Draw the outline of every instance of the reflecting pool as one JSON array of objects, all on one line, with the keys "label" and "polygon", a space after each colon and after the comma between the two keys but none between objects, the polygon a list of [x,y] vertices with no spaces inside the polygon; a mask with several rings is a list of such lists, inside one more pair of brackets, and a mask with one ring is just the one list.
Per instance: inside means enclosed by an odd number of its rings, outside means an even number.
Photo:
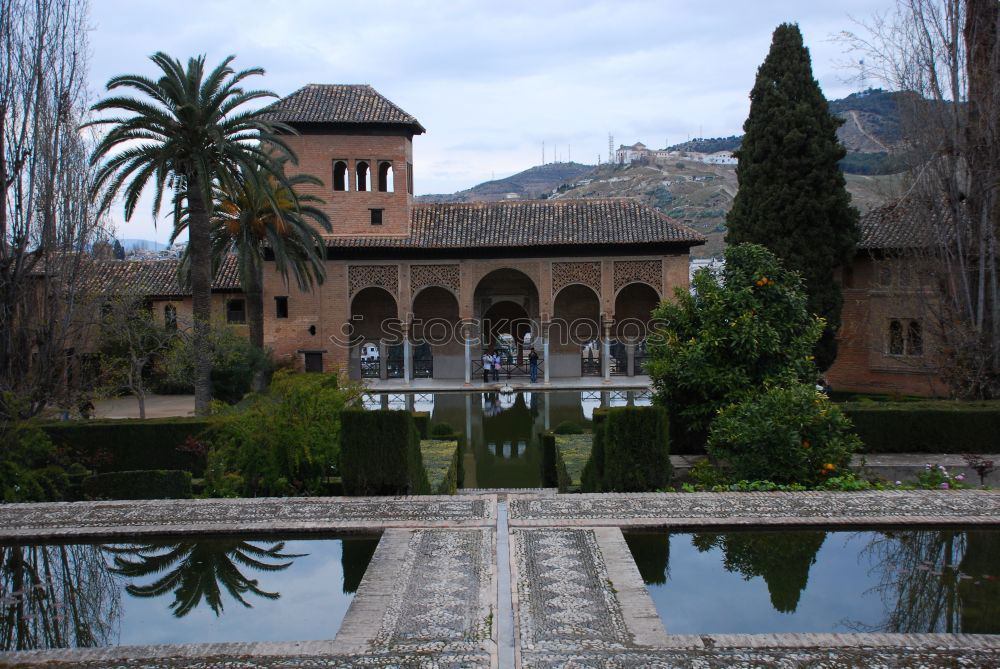
[{"label": "reflecting pool", "polygon": [[142,644],[247,641],[283,641],[333,639],[376,548],[378,537],[324,538],[199,537],[144,539],[133,543],[25,544],[0,544],[0,651]]},{"label": "reflecting pool", "polygon": [[713,533],[625,533],[625,538],[668,634],[749,633],[846,633],[857,632],[928,633],[935,632],[989,634],[1000,633],[1000,530],[949,530],[833,531],[756,531]]},{"label": "reflecting pool", "polygon": [[430,412],[432,425],[447,423],[464,439],[464,488],[510,488],[539,487],[541,483],[541,456],[539,434],[564,422],[572,422],[587,428],[595,408],[604,407],[650,405],[652,397],[649,391],[618,391],[531,392],[527,391],[504,394],[495,392],[375,393],[365,396],[364,403],[368,409],[402,409]]}]

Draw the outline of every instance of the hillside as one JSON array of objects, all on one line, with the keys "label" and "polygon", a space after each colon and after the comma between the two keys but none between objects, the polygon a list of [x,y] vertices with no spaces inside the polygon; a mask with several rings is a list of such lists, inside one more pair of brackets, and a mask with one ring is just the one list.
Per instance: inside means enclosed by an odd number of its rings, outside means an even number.
[{"label": "hillside", "polygon": [[[837,131],[838,138],[848,151],[848,155],[840,164],[845,173],[864,174],[887,174],[899,171],[898,155],[904,146],[899,106],[914,94],[905,92],[891,92],[878,89],[871,89],[829,102],[830,111],[845,121]],[[720,151],[733,151],[739,148],[742,139],[740,135],[720,138],[698,138],[668,147],[669,150],[708,153]]]},{"label": "hillside", "polygon": [[468,189],[451,194],[432,194],[417,196],[416,201],[428,203],[490,201],[506,199],[509,194],[514,194],[520,199],[535,199],[556,189],[563,184],[570,183],[593,170],[594,166],[571,162],[558,162],[533,167],[509,177],[485,182]]},{"label": "hillside", "polygon": [[[734,165],[713,165],[695,162],[680,162],[669,165],[600,166],[585,177],[567,185],[549,196],[554,199],[571,198],[634,197],[681,221],[705,235],[709,239],[706,245],[692,249],[692,257],[719,257],[724,247],[725,219],[737,190],[737,184]],[[889,200],[899,192],[899,176],[870,176],[846,174],[847,186],[856,207],[864,212]]]}]

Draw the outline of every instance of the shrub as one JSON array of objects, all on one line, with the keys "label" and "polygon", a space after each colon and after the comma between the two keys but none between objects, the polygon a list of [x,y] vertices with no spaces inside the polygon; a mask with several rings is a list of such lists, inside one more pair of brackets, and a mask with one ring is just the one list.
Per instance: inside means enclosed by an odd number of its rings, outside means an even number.
[{"label": "shrub", "polygon": [[592,448],[591,453],[582,473],[581,490],[585,492],[601,492],[603,483],[605,464],[604,437],[604,427],[608,409],[594,409],[592,423]]},{"label": "shrub", "polygon": [[99,473],[109,472],[158,469],[190,471],[195,477],[203,476],[205,468],[205,454],[183,449],[188,439],[195,439],[209,427],[210,421],[204,418],[178,418],[70,421],[43,424],[43,429],[68,460],[78,462]]},{"label": "shrub", "polygon": [[666,413],[660,406],[645,407],[622,407],[610,409],[603,427],[604,449],[604,474],[602,484],[602,490],[620,492],[634,492],[653,491],[664,487],[670,482],[671,470],[669,447],[668,424]]},{"label": "shrub", "polygon": [[964,402],[939,400],[931,401],[845,403],[842,408],[854,425],[855,431],[863,443],[863,450],[868,453],[991,453],[996,451],[996,437],[1000,432],[1000,402]]},{"label": "shrub", "polygon": [[413,419],[421,439],[425,439],[429,438],[429,434],[430,412],[413,412]]},{"label": "shrub", "polygon": [[452,426],[447,423],[438,423],[433,426],[430,433],[430,437],[449,438],[454,436],[455,432]]},{"label": "shrub", "polygon": [[[210,342],[212,350],[212,393],[214,398],[231,404],[239,402],[250,389],[255,373],[271,366],[268,354],[254,347],[248,339],[231,326],[217,322],[211,327]],[[177,337],[158,365],[155,389],[166,394],[193,393],[194,373],[194,356],[191,337]]]},{"label": "shrub", "polygon": [[173,470],[140,470],[98,474],[84,479],[82,485],[84,495],[89,499],[110,499],[127,500],[150,499],[188,499],[192,498],[191,474],[185,471]]},{"label": "shrub", "polygon": [[781,484],[792,483],[815,485],[848,469],[852,453],[860,448],[860,441],[851,431],[850,421],[827,397],[808,384],[791,384],[786,386],[770,386],[759,392],[748,393],[744,399],[723,409],[711,427],[708,444],[709,455],[723,462],[724,468],[733,480],[766,480]]},{"label": "shrub", "polygon": [[[14,417],[0,421],[0,501],[6,503],[52,501],[61,500],[69,486],[69,481],[65,471],[56,463],[54,447],[49,437],[35,422]],[[12,401],[5,397],[6,404]]]},{"label": "shrub", "polygon": [[543,487],[550,488],[558,487],[558,475],[556,467],[556,458],[555,435],[551,432],[547,432],[540,435],[541,451],[541,483]]},{"label": "shrub", "polygon": [[357,386],[338,387],[337,376],[330,374],[308,374],[280,371],[275,374],[268,394],[255,396],[245,409],[220,416],[205,437],[210,447],[206,472],[205,491],[210,496],[243,496],[320,494],[323,490],[323,480],[337,474],[341,410],[355,401],[361,392]]},{"label": "shrub", "polygon": [[383,495],[424,494],[428,492],[429,486],[421,457],[419,436],[411,413],[405,411],[349,409],[341,412],[340,470],[346,495]]},{"label": "shrub", "polygon": [[727,248],[725,268],[721,271],[708,268],[696,272],[693,281],[694,294],[678,289],[675,301],[665,301],[653,312],[658,326],[649,338],[650,359],[648,365],[659,404],[668,408],[673,431],[674,452],[699,452],[712,420],[721,408],[738,400],[744,391],[787,380],[814,382],[817,374],[811,355],[824,324],[806,310],[806,297],[800,275],[785,269],[776,256],[760,245],[742,244]]},{"label": "shrub", "polygon": [[574,435],[583,434],[584,432],[583,427],[572,421],[563,421],[552,430],[554,434],[565,435]]}]

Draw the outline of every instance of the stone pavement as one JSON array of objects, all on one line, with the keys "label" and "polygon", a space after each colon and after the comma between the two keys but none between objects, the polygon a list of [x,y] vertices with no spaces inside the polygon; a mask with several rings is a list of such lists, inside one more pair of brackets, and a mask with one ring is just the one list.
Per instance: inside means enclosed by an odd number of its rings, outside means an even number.
[{"label": "stone pavement", "polygon": [[331,532],[382,530],[382,538],[335,640],[309,642],[197,644],[0,653],[0,666],[216,668],[329,667],[754,667],[1000,667],[1000,635],[896,634],[666,635],[618,527],[626,526],[693,527],[780,525],[896,526],[925,525],[1000,526],[1000,491],[896,491],[855,493],[727,493],[600,495],[520,494],[505,500],[493,494],[451,497],[213,500],[0,505],[0,540],[191,533],[312,531]]}]

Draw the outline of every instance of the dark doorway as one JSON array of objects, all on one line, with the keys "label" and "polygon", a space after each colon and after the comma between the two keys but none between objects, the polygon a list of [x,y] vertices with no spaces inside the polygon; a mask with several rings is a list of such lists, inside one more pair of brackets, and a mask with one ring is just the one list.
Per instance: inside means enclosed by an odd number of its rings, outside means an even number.
[{"label": "dark doorway", "polygon": [[320,373],[323,372],[323,352],[304,352],[304,366],[306,372],[316,372]]}]

